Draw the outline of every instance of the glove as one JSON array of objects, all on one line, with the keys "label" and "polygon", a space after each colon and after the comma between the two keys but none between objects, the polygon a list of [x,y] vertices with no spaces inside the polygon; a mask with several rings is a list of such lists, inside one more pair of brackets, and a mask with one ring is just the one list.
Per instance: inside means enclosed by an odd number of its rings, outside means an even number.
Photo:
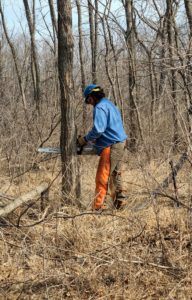
[{"label": "glove", "polygon": [[79,136],[77,140],[79,145],[82,146],[86,145],[87,143],[87,142],[84,137],[80,136]]}]

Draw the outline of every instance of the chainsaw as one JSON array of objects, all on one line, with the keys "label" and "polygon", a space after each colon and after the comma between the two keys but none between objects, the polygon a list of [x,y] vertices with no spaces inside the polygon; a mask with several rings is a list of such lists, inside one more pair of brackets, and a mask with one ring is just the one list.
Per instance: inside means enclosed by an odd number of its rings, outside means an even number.
[{"label": "chainsaw", "polygon": [[[77,155],[92,155],[96,154],[96,152],[93,146],[93,144],[88,144],[83,146],[79,145],[78,141],[77,144]],[[41,147],[36,150],[40,153],[55,154],[61,154],[61,149],[58,147],[47,147],[43,148]]]}]

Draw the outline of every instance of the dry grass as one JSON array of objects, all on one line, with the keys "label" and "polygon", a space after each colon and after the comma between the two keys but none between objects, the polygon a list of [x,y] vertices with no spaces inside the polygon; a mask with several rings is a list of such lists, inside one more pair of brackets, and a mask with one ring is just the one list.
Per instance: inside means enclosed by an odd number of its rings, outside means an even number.
[{"label": "dry grass", "polygon": [[[42,215],[38,202],[30,208],[22,217],[20,221],[20,227],[0,226],[0,249],[1,253],[0,282],[0,299],[135,299],[191,299],[192,291],[192,267],[191,250],[192,245],[191,232],[192,224],[191,213],[182,207],[176,208],[169,198],[159,197],[155,200],[150,198],[148,192],[157,186],[157,182],[161,182],[170,171],[168,161],[154,161],[143,167],[139,156],[133,160],[130,156],[124,176],[129,196],[129,205],[125,210],[121,211],[110,210],[104,214],[91,213],[89,206],[94,190],[94,178],[97,162],[91,158],[87,165],[84,160],[84,168],[82,173],[83,193],[82,201],[88,209],[82,211],[75,207],[60,206],[62,199],[60,192],[60,177],[55,181],[51,188],[49,201],[50,209],[47,218],[38,225],[32,226]],[[40,170],[28,173],[20,178],[15,179],[9,187],[8,178],[1,177],[1,192],[6,192],[11,195],[23,194],[41,181],[54,179],[59,170],[59,162],[51,162],[42,164]],[[191,196],[191,168],[187,162],[177,177],[177,181],[180,201],[190,206]],[[20,209],[11,215],[9,221],[16,224],[18,217],[22,210]],[[171,185],[167,191],[168,194],[175,195]],[[143,202],[147,205],[142,207]]]}]

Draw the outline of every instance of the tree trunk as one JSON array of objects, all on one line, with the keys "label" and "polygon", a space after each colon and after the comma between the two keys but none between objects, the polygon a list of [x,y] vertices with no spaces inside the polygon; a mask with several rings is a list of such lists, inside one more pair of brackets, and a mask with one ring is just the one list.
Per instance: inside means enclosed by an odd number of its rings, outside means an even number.
[{"label": "tree trunk", "polygon": [[191,84],[190,84],[192,81],[192,69],[191,65],[192,57],[191,52],[192,34],[192,4],[191,0],[184,0],[185,5],[186,13],[188,20],[190,33],[189,34],[189,44],[187,60],[186,77],[186,86],[188,93],[189,97],[188,110],[188,114],[189,132],[189,136],[190,144],[192,144],[192,109],[191,90]]},{"label": "tree trunk", "polygon": [[161,110],[162,105],[161,101],[161,97],[163,96],[164,91],[166,82],[167,74],[165,66],[166,64],[165,58],[166,48],[166,33],[167,21],[165,17],[163,23],[163,28],[160,28],[159,31],[161,39],[161,43],[160,60],[161,61],[160,68],[160,78],[159,82],[158,97],[160,104],[159,102],[160,110]]},{"label": "tree trunk", "polygon": [[98,52],[97,54],[98,50],[98,0],[95,0],[95,29],[94,44],[93,61],[93,76],[94,74],[93,81],[95,83],[97,83],[97,62]]},{"label": "tree trunk", "polygon": [[118,105],[116,94],[114,81],[113,77],[110,73],[109,58],[110,48],[109,39],[108,39],[106,30],[105,25],[105,21],[107,25],[107,17],[106,15],[104,20],[104,18],[101,18],[102,28],[103,26],[103,32],[105,44],[105,55],[104,60],[105,58],[105,64],[106,74],[110,85],[112,90],[112,93],[114,101],[115,104]]},{"label": "tree trunk", "polygon": [[96,84],[97,80],[96,67],[97,49],[97,25],[98,19],[97,21],[98,15],[98,4],[97,0],[95,0],[95,15],[94,12],[94,8],[93,4],[91,0],[88,0],[88,6],[89,18],[90,36],[91,49],[92,65],[92,70],[91,68],[92,76],[92,82]]},{"label": "tree trunk", "polygon": [[3,48],[2,44],[2,40],[0,40],[0,97],[2,98],[4,97],[3,88],[3,63],[2,50],[2,46]]},{"label": "tree trunk", "polygon": [[31,65],[32,75],[34,90],[34,102],[35,100],[37,110],[41,109],[40,108],[40,97],[41,99],[40,90],[40,74],[38,62],[36,45],[35,42],[35,0],[33,0],[33,13],[31,14],[28,2],[28,0],[23,0],[24,5],[25,9],[26,16],[30,34],[31,44]]},{"label": "tree trunk", "polygon": [[170,78],[171,84],[171,93],[173,109],[173,150],[176,151],[178,146],[178,122],[177,105],[176,86],[176,70],[174,60],[174,45],[175,47],[174,38],[174,30],[173,32],[174,24],[174,17],[173,4],[173,0],[167,0],[167,8],[166,12],[167,24],[168,44],[169,50],[169,57],[171,72],[170,70],[171,80]]},{"label": "tree trunk", "polygon": [[[85,87],[86,84],[85,79],[84,63],[83,56],[83,41],[82,24],[82,18],[80,1],[78,0],[76,0],[77,11],[78,17],[78,24],[79,42],[79,57],[80,61],[81,79],[81,86],[82,94],[83,94]],[[86,133],[87,129],[86,123],[87,117],[87,110],[86,105],[87,104],[83,103],[83,130],[84,134]]]},{"label": "tree trunk", "polygon": [[58,67],[60,87],[61,121],[61,135],[60,139],[61,147],[62,179],[62,187],[63,197],[66,204],[71,204],[76,201],[77,193],[77,182],[78,178],[77,173],[76,142],[76,136],[74,118],[74,110],[73,87],[73,46],[72,23],[72,17],[71,0],[57,0],[58,12]]},{"label": "tree trunk", "polygon": [[128,64],[129,68],[128,72],[129,90],[129,110],[130,126],[130,130],[129,134],[130,138],[130,150],[135,153],[138,141],[138,133],[137,129],[139,126],[140,135],[141,133],[141,138],[143,139],[142,135],[142,131],[140,123],[139,113],[137,108],[136,99],[137,90],[136,89],[136,81],[135,74],[136,70],[135,61],[134,35],[133,20],[133,1],[131,0],[125,0],[124,2],[123,0],[125,10],[127,29],[125,39],[126,37],[126,41],[128,52]]},{"label": "tree trunk", "polygon": [[192,4],[191,0],[184,0],[185,7],[188,20],[189,24],[190,32],[190,38],[192,38]]},{"label": "tree trunk", "polygon": [[56,33],[57,36],[58,31],[56,18],[55,13],[54,7],[53,0],[48,0],[49,4],[51,18],[53,29]]}]

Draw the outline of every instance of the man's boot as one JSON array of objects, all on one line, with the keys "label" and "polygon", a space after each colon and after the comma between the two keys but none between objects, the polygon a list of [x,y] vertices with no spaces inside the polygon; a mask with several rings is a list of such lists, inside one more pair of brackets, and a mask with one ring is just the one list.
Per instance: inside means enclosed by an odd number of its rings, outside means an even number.
[{"label": "man's boot", "polygon": [[121,192],[117,192],[115,202],[114,200],[114,205],[116,209],[123,209],[127,204],[127,197],[123,192],[122,190]]}]

